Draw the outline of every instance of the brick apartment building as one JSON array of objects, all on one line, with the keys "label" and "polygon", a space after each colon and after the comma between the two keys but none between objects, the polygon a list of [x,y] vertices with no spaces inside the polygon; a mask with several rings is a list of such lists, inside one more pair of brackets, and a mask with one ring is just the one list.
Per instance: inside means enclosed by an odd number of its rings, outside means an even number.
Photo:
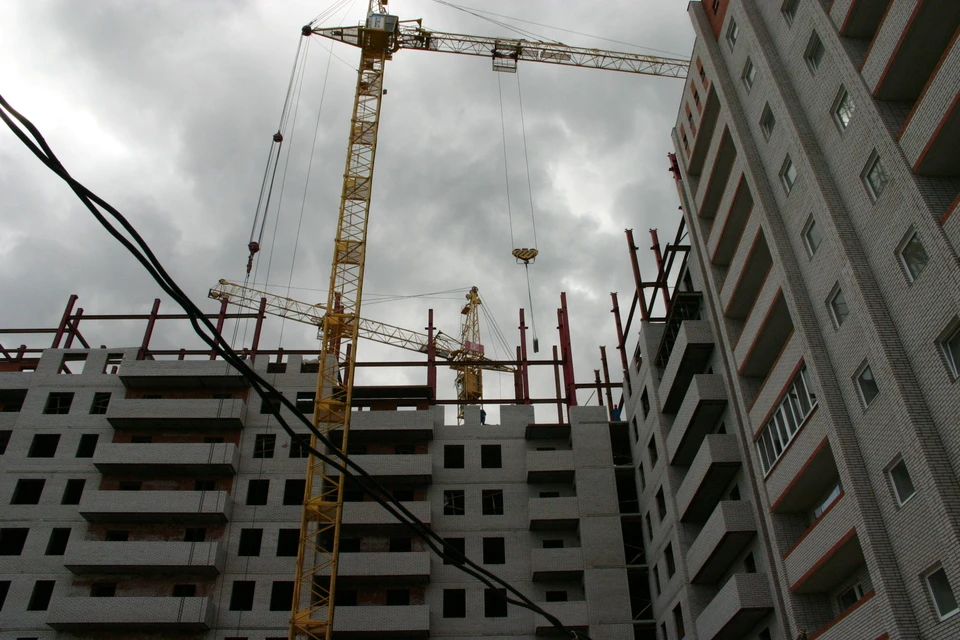
[{"label": "brick apartment building", "polygon": [[924,0],[706,0],[688,4],[697,39],[673,137],[676,177],[691,248],[687,270],[665,323],[645,323],[630,374],[625,416],[630,420],[657,630],[662,639],[864,640],[960,638],[960,387],[957,382],[960,359],[960,156],[956,151],[960,137],[960,2]]}]

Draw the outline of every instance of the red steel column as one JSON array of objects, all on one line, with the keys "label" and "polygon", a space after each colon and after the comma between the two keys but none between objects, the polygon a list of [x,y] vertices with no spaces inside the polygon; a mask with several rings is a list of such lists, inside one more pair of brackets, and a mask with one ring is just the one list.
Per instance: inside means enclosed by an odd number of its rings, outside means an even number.
[{"label": "red steel column", "polygon": [[[67,338],[64,347],[68,349],[72,347],[73,342],[79,331],[79,323],[84,311],[81,307],[69,322],[68,320],[67,331]],[[83,340],[81,336],[81,343]]]},{"label": "red steel column", "polygon": [[618,301],[617,293],[613,292],[611,295],[613,307],[611,312],[614,314],[617,333],[618,345],[618,349],[620,352],[624,376],[628,376],[629,367],[625,349],[625,342]]},{"label": "red steel column", "polygon": [[427,353],[428,364],[427,367],[427,385],[432,391],[434,400],[437,400],[437,380],[436,357],[436,352],[434,340],[434,333],[435,329],[434,324],[434,310],[429,308],[428,315],[428,325],[426,328],[428,334]]},{"label": "red steel column", "polygon": [[526,343],[526,330],[524,310],[522,307],[519,311],[520,325],[520,365],[521,379],[524,402],[524,404],[530,404],[530,394],[529,385],[527,352]]},{"label": "red steel column", "polygon": [[74,306],[79,296],[75,294],[71,294],[64,312],[55,334],[51,348],[55,349],[60,347],[60,343],[62,338]]},{"label": "red steel column", "polygon": [[555,379],[555,390],[557,401],[558,423],[563,423],[563,406],[560,373],[558,350],[557,346],[553,344],[552,353],[554,362],[553,366]]},{"label": "red steel column", "polygon": [[[225,298],[221,300],[221,307],[218,316],[216,327],[216,332],[222,336],[222,332],[223,328],[228,304],[228,300]],[[215,351],[211,351],[210,360],[215,360],[217,355]]]},{"label": "red steel column", "polygon": [[571,340],[569,326],[569,318],[565,292],[561,292],[561,308],[559,312],[562,317],[561,326],[561,352],[565,354],[563,358],[564,366],[565,382],[567,389],[567,400],[568,406],[577,406],[576,388]]},{"label": "red steel column", "polygon": [[604,381],[606,384],[606,392],[607,404],[609,408],[611,421],[614,415],[612,414],[614,407],[612,396],[612,391],[610,387],[610,380],[609,371],[605,349],[605,346],[600,346],[601,359]]},{"label": "red steel column", "polygon": [[643,285],[637,255],[638,248],[635,244],[632,229],[625,229],[626,234],[636,289],[641,314],[641,318],[644,322],[649,320],[649,316],[643,291]]},{"label": "red steel column", "polygon": [[666,280],[666,274],[664,270],[663,259],[657,229],[650,229],[651,238],[653,243],[652,248],[654,252],[658,269],[657,282],[661,291],[665,307],[665,315],[669,314],[669,309],[670,305],[668,287]]},{"label": "red steel column", "polygon": [[152,310],[150,314],[142,343],[136,359],[141,360],[145,359],[154,327],[155,325],[160,305],[160,299],[155,299]]},{"label": "red steel column", "polygon": [[265,318],[265,313],[267,301],[266,298],[261,298],[251,346],[251,360],[255,361],[259,345],[262,329],[263,322]]}]

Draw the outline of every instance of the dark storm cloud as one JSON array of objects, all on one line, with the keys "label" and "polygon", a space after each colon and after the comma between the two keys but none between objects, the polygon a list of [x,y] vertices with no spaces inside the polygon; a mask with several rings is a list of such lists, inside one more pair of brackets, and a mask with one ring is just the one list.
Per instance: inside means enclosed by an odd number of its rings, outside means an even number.
[{"label": "dark storm cloud", "polygon": [[[596,346],[606,343],[612,372],[620,370],[608,292],[619,290],[625,309],[633,283],[622,229],[635,228],[645,275],[653,272],[646,229],[660,227],[662,240],[672,239],[678,221],[677,200],[665,157],[683,81],[560,67],[525,65],[517,76],[491,73],[489,59],[401,51],[388,66],[372,213],[365,292],[372,294],[415,294],[476,286],[510,342],[517,343],[517,308],[529,307],[524,270],[512,258],[502,136],[506,138],[514,244],[532,246],[531,194],[541,256],[530,271],[542,355],[556,342],[556,311],[560,290],[568,291],[579,381],[591,380],[599,362]],[[0,92],[39,125],[74,174],[128,215],[188,292],[199,300],[220,277],[242,280],[246,245],[270,139],[278,122],[301,26],[327,6],[303,1],[82,2],[21,0],[0,5],[0,38],[9,54],[0,61]],[[147,311],[159,290],[12,136],[0,133],[0,326],[56,323],[69,293],[77,292],[88,313]],[[357,55],[347,46],[311,39],[299,102],[285,146],[278,187],[256,275],[257,282],[292,287],[290,296],[323,301],[327,285]],[[473,5],[533,22],[686,54],[693,40],[682,2],[496,1]],[[425,325],[427,307],[437,310],[437,325],[456,333],[462,294],[364,306],[363,315],[418,329]],[[394,0],[391,9],[437,30],[484,35],[516,35],[430,0]],[[313,328],[269,322],[261,344],[294,347],[316,344]],[[629,50],[625,45],[518,22],[535,33],[577,45]],[[385,347],[363,344],[361,358],[406,359]],[[352,24],[362,19],[362,1],[325,24]],[[191,340],[183,327],[156,338],[171,346]],[[552,393],[552,375],[533,381],[536,394]],[[396,372],[369,373],[369,381],[401,380]],[[113,336],[136,344],[138,328]],[[491,378],[496,392],[512,383]]]}]

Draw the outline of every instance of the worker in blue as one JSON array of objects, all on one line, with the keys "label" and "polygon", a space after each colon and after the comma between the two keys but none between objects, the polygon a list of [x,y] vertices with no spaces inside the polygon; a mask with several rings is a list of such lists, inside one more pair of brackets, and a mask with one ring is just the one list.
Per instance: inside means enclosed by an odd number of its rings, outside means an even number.
[{"label": "worker in blue", "polygon": [[486,412],[482,407],[480,410],[480,421],[481,425],[484,425],[486,420]]}]

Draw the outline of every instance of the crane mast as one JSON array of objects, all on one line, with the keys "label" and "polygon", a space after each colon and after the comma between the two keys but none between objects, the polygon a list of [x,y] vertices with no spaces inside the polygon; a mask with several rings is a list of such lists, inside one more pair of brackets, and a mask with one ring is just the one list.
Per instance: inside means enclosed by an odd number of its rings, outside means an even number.
[{"label": "crane mast", "polygon": [[[384,67],[394,45],[395,17],[385,15],[380,0],[369,0],[366,26],[359,29],[358,43],[361,52],[331,271],[326,310],[321,329],[321,350],[313,422],[321,433],[342,432],[341,449],[347,452],[370,205],[382,95]],[[308,464],[289,638],[331,639],[335,614],[334,597],[336,587],[345,477],[311,454]],[[313,449],[318,447],[316,436],[311,436]],[[304,36],[309,35],[309,27],[304,27]]]},{"label": "crane mast", "polygon": [[[395,51],[404,48],[491,57],[495,71],[515,72],[520,60],[679,78],[685,78],[690,61],[567,46],[559,43],[480,37],[423,30],[419,20],[399,24],[397,17],[385,13],[386,0],[369,0],[366,23],[359,26],[324,28],[303,27],[303,36],[315,34],[357,46],[361,53],[327,302],[321,325],[321,351],[313,422],[321,433],[342,431],[341,450],[347,451],[357,346],[361,325],[360,313],[369,215],[385,65]],[[345,479],[311,454],[308,465],[289,639],[303,638],[331,640],[334,626],[334,607]],[[481,301],[474,287],[463,310],[462,329],[464,348],[454,356],[459,395],[465,402],[481,397],[481,367],[475,359],[482,356],[477,316]],[[462,419],[464,405],[460,404],[458,415]],[[317,448],[317,437],[311,437],[313,448]]]}]

